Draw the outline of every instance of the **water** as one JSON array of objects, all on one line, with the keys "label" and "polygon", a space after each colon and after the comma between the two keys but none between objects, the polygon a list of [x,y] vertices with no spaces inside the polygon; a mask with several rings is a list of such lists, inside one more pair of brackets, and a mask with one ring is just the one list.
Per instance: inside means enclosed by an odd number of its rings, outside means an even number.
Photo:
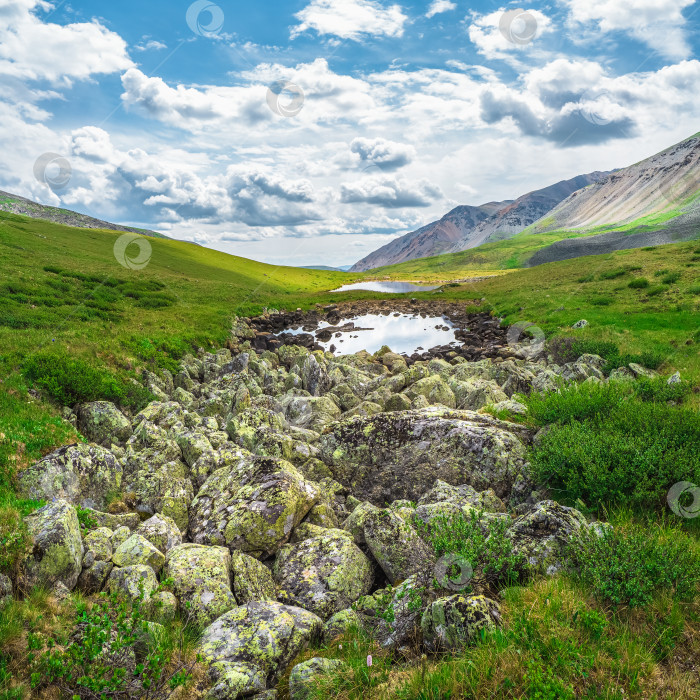
[{"label": "water", "polygon": [[[441,316],[422,317],[418,315],[404,314],[383,315],[375,314],[367,314],[359,316],[344,318],[333,325],[324,321],[312,332],[321,346],[328,351],[333,344],[335,355],[348,355],[364,350],[373,353],[385,345],[396,353],[410,355],[417,351],[423,350],[442,345],[457,344],[454,326],[450,320]],[[352,330],[334,331],[330,340],[319,340],[318,332],[328,328],[338,328],[351,323],[356,327]],[[307,332],[300,327],[284,331],[295,335]]]},{"label": "water", "polygon": [[331,291],[334,292],[340,292],[360,290],[389,293],[403,293],[421,291],[428,291],[438,289],[439,285],[426,286],[405,282],[395,282],[369,281],[344,285],[339,288]]}]

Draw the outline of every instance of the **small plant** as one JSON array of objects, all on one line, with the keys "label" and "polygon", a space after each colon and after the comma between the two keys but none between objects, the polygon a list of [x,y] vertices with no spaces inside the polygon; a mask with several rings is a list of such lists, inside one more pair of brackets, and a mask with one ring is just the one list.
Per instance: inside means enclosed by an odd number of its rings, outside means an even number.
[{"label": "small plant", "polygon": [[643,277],[638,277],[633,280],[629,283],[628,287],[634,289],[645,289],[649,287],[650,283],[648,279]]},{"label": "small plant", "polygon": [[629,268],[618,268],[600,273],[600,280],[609,280],[616,279],[629,273]]},{"label": "small plant", "polygon": [[8,506],[0,506],[0,572],[10,573],[15,570],[20,560],[30,546],[31,539],[26,526],[19,513],[16,509]]},{"label": "small plant", "polygon": [[662,283],[668,285],[673,284],[677,282],[681,279],[681,273],[677,272],[673,272],[665,275],[662,278]]},{"label": "small plant", "polygon": [[666,291],[666,288],[663,286],[655,286],[648,289],[647,294],[650,297],[654,297],[659,295]]},{"label": "small plant", "polygon": [[669,402],[667,401],[682,402],[692,393],[692,387],[690,382],[683,380],[677,383],[669,384],[666,379],[660,377],[652,379],[640,376],[634,384],[635,394],[644,401]]},{"label": "small plant", "polygon": [[84,535],[91,530],[97,528],[97,521],[93,518],[89,509],[78,507],[76,510],[78,519],[83,535]]},{"label": "small plant", "polygon": [[595,275],[591,274],[579,278],[578,277],[577,282],[582,284],[591,282],[595,280]]},{"label": "small plant", "polygon": [[695,295],[700,295],[700,285],[693,285],[688,289],[688,293]]}]

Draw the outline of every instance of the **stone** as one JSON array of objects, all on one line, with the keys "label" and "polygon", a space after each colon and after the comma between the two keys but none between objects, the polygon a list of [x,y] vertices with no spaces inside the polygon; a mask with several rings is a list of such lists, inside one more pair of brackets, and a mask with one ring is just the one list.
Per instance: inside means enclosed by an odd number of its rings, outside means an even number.
[{"label": "stone", "polygon": [[114,530],[112,534],[111,539],[112,550],[115,550],[124,542],[131,536],[131,532],[129,528],[125,526],[121,526]]},{"label": "stone", "polygon": [[322,657],[315,657],[292,667],[289,679],[289,692],[290,700],[310,700],[317,697],[318,683],[322,677],[338,673],[348,668],[347,664],[341,660]]},{"label": "stone", "polygon": [[454,380],[448,383],[455,396],[456,402],[456,406],[460,409],[466,409],[476,411],[486,406],[507,400],[508,396],[498,385],[495,381],[475,378],[468,381],[460,381]]},{"label": "stone", "polygon": [[113,532],[109,529],[105,527],[101,527],[87,533],[84,539],[84,548],[86,552],[91,552],[97,561],[110,561],[113,552],[112,543]]},{"label": "stone", "polygon": [[249,602],[260,602],[268,600],[277,601],[277,588],[270,570],[258,560],[237,550],[232,550],[231,555],[231,574],[232,590],[238,605],[243,605]]},{"label": "stone", "polygon": [[90,567],[83,569],[78,579],[77,585],[77,589],[85,595],[90,595],[98,593],[103,589],[114,567],[113,563],[109,561],[95,560]]},{"label": "stone", "polygon": [[124,567],[142,564],[149,566],[157,573],[161,570],[165,562],[165,555],[152,544],[145,537],[135,532],[114,551],[112,559],[115,565]]},{"label": "stone", "polygon": [[435,559],[431,550],[410,525],[400,516],[388,509],[382,509],[368,513],[364,523],[364,539],[373,556],[392,584],[404,580],[427,566],[431,566]]},{"label": "stone", "polygon": [[78,444],[62,447],[43,458],[22,472],[18,478],[20,495],[26,499],[42,500],[63,499],[73,504],[98,510],[106,508],[111,495],[120,489],[122,480],[122,467],[111,452],[97,445]]},{"label": "stone", "polygon": [[318,499],[318,491],[288,462],[277,458],[253,456],[242,460],[233,468],[218,470],[208,478],[192,503],[190,518],[190,534],[193,541],[200,544],[225,545],[257,557],[271,556],[289,539],[291,533]]},{"label": "stone", "polygon": [[351,608],[347,608],[336,613],[325,622],[323,630],[323,640],[327,645],[334,639],[338,637],[343,636],[353,629],[362,629],[362,622],[358,613]]},{"label": "stone", "polygon": [[475,641],[482,632],[495,630],[501,623],[500,608],[496,602],[482,595],[469,596],[455,595],[433,601],[425,610],[420,621],[424,646],[431,652],[446,651],[459,651],[466,645]]},{"label": "stone", "polygon": [[583,319],[581,319],[573,324],[571,328],[578,329],[582,329],[588,326],[589,324],[587,320]]},{"label": "stone", "polygon": [[158,588],[158,582],[155,573],[151,567],[141,564],[122,567],[114,567],[110,573],[107,583],[110,593],[116,593],[135,600],[143,597],[144,602],[149,601],[152,593]]},{"label": "stone", "polygon": [[359,598],[369,592],[374,578],[371,562],[350,538],[328,530],[328,534],[310,538],[296,544],[287,545],[280,550],[274,564],[273,574],[279,586],[279,599],[288,604],[302,607],[325,619],[348,607]]},{"label": "stone", "polygon": [[132,434],[132,427],[130,422],[124,415],[113,403],[106,401],[97,401],[81,405],[77,411],[77,424],[80,431],[89,441],[108,446],[113,443],[126,442]]},{"label": "stone", "polygon": [[355,542],[360,545],[366,544],[365,540],[364,531],[365,522],[368,515],[379,510],[376,506],[365,500],[355,507],[343,524],[343,528],[352,534]]},{"label": "stone", "polygon": [[420,395],[424,396],[431,405],[439,404],[451,408],[456,408],[456,399],[452,390],[439,375],[431,375],[417,381],[404,391],[407,397],[412,401]]},{"label": "stone", "polygon": [[114,532],[121,527],[125,527],[130,530],[136,529],[140,523],[140,519],[137,513],[129,513],[115,514],[102,512],[87,508],[87,515],[90,520],[94,521],[97,528],[104,527]]},{"label": "stone", "polygon": [[0,574],[0,612],[11,603],[13,599],[13,590],[12,583],[9,577],[3,574]]},{"label": "stone", "polygon": [[273,687],[297,655],[312,641],[318,638],[322,629],[322,621],[314,614],[299,608],[272,602],[253,602],[229,610],[204,630],[199,645],[199,652],[203,660],[207,664],[213,685],[207,697],[218,700],[231,700],[263,692]]},{"label": "stone", "polygon": [[136,530],[136,534],[140,535],[147,540],[161,552],[165,555],[171,549],[182,544],[182,535],[176,523],[171,517],[161,514],[156,514],[141,524]]},{"label": "stone", "polygon": [[39,586],[49,589],[61,581],[70,591],[76,586],[78,578],[82,570],[82,562],[84,551],[80,528],[75,507],[65,500],[58,499],[24,517],[24,521],[33,540],[33,548],[23,561],[22,578],[25,589]]},{"label": "stone", "polygon": [[230,586],[230,577],[231,555],[225,547],[213,546],[211,547],[189,543],[180,545],[169,550],[166,558],[165,577],[173,579],[173,590],[178,602],[181,613],[200,627],[206,626],[232,608],[236,606],[236,600]]},{"label": "stone", "polygon": [[166,591],[162,591],[151,595],[150,601],[150,612],[149,617],[155,621],[164,624],[171,622],[175,619],[177,611],[177,599],[173,593]]}]

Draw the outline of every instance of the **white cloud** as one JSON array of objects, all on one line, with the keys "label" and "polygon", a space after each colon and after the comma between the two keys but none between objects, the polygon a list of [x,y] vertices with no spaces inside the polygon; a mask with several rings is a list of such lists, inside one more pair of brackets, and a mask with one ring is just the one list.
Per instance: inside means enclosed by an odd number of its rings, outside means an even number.
[{"label": "white cloud", "polygon": [[443,196],[440,188],[426,180],[413,182],[403,179],[372,177],[366,177],[354,182],[341,184],[341,201],[348,203],[368,203],[390,208],[417,207],[428,207]]},{"label": "white cloud", "polygon": [[403,12],[400,5],[394,4],[386,7],[375,0],[313,0],[295,16],[301,23],[291,28],[291,39],[308,30],[314,30],[320,35],[331,35],[346,39],[358,41],[368,36],[378,36],[399,37],[403,35],[404,25],[408,18]]},{"label": "white cloud", "polygon": [[644,0],[633,2],[626,0],[560,0],[569,8],[571,20],[582,25],[595,24],[600,32],[622,31],[648,45],[663,56],[674,59],[688,57],[691,52],[684,29],[685,19],[681,11],[694,4],[695,0]]},{"label": "white cloud", "polygon": [[409,164],[416,156],[416,149],[412,146],[381,138],[370,139],[362,137],[354,138],[350,146],[350,150],[359,156],[365,167],[376,166],[381,170],[392,171]]},{"label": "white cloud", "polygon": [[452,10],[456,9],[457,5],[450,0],[433,0],[425,16],[428,18],[432,18],[433,16]]},{"label": "white cloud", "polygon": [[146,51],[153,50],[157,51],[164,50],[168,48],[166,44],[162,42],[153,39],[149,40],[145,38],[142,42],[134,47],[138,51]]}]

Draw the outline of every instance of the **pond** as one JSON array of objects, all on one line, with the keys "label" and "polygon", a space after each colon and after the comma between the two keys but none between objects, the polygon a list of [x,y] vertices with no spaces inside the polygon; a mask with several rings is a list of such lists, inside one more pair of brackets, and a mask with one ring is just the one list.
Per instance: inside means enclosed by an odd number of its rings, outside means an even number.
[{"label": "pond", "polygon": [[[364,350],[373,353],[386,344],[395,353],[411,355],[416,352],[443,345],[458,344],[454,334],[456,329],[450,320],[442,316],[422,316],[415,314],[395,313],[390,315],[368,314],[342,319],[332,325],[325,321],[319,323],[318,328],[312,331],[319,345],[326,350],[331,350],[337,355],[351,354]],[[284,331],[294,335],[310,332],[300,327]]]},{"label": "pond", "polygon": [[421,291],[430,291],[439,288],[440,285],[434,285],[430,286],[413,284],[408,282],[374,281],[362,282],[344,285],[339,288],[331,291],[334,292],[342,292],[359,290],[389,293],[403,293]]}]

